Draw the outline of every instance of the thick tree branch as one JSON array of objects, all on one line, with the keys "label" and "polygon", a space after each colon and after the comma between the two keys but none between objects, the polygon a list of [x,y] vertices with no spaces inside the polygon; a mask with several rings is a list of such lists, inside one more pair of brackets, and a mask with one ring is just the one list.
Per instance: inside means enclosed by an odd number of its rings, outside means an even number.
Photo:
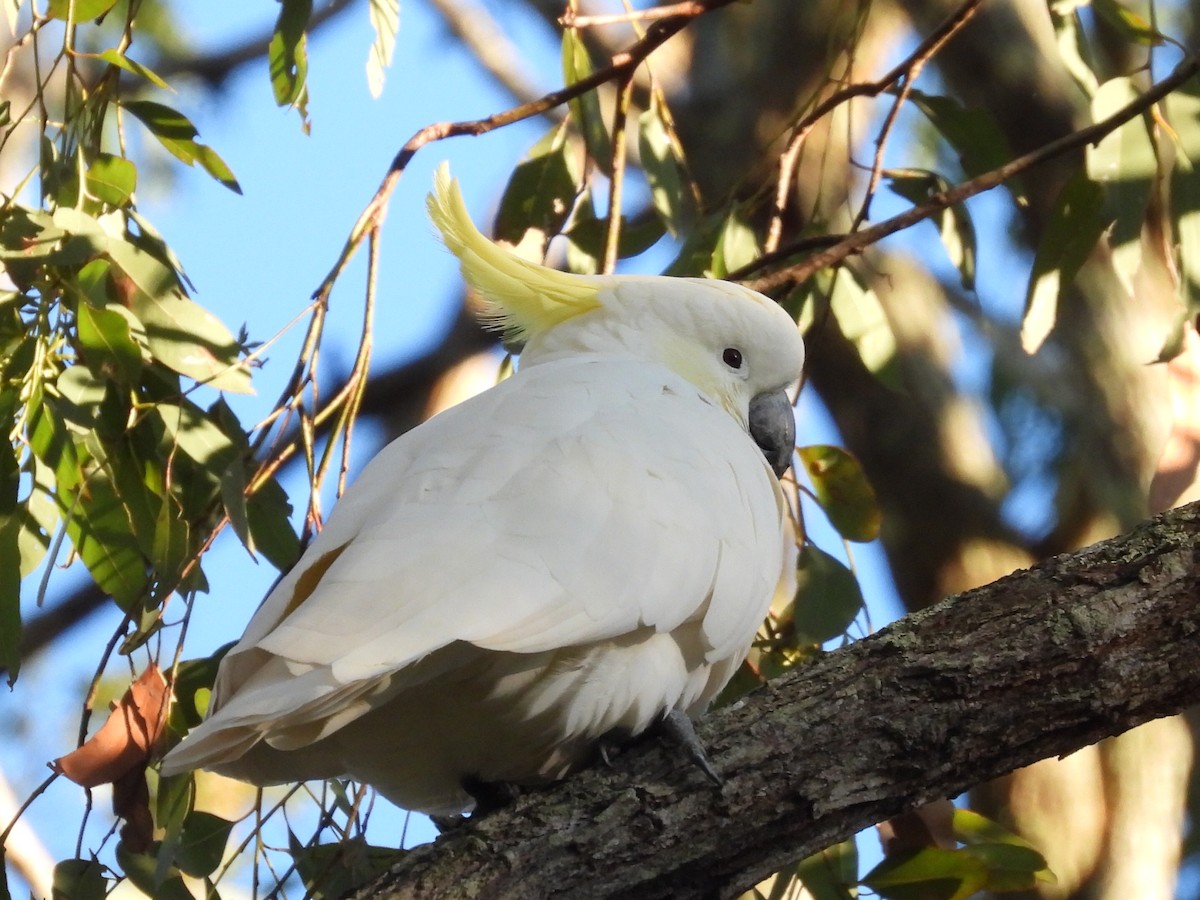
[{"label": "thick tree branch", "polygon": [[362,900],[453,897],[733,897],[768,874],[890,816],[933,799],[956,796],[971,786],[1049,756],[1062,755],[1157,717],[1180,711],[1200,700],[1200,671],[1194,652],[1200,633],[1200,503],[1152,519],[1126,535],[1053,559],[932,607],[787,676],[705,719],[699,732],[727,783],[718,791],[668,747],[649,741],[617,759],[614,769],[595,768],[410,852],[389,874],[357,895]]}]

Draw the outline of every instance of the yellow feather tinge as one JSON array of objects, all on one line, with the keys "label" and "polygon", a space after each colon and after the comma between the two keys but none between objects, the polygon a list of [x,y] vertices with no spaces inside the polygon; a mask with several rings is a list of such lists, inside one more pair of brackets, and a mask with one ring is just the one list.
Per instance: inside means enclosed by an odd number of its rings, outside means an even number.
[{"label": "yellow feather tinge", "polygon": [[603,280],[565,273],[523,260],[489,240],[476,228],[467,210],[457,181],[450,176],[448,164],[442,163],[436,172],[434,190],[427,198],[428,212],[448,248],[459,258],[464,280],[485,298],[480,317],[489,326],[501,330],[506,340],[522,342],[576,315],[600,307],[598,296]]}]

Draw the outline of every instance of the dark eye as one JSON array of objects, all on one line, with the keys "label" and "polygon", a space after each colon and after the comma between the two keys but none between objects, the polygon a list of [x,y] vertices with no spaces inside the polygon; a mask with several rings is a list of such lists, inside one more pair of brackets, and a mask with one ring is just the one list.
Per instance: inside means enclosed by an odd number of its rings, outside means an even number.
[{"label": "dark eye", "polygon": [[723,352],[723,360],[725,364],[734,369],[740,369],[743,363],[743,357],[741,352],[735,348],[726,348]]}]

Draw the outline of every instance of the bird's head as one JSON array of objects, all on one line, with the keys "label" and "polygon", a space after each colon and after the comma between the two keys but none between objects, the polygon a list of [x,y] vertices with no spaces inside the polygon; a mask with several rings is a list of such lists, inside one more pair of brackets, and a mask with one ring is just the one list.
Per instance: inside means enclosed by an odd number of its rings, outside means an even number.
[{"label": "bird's head", "polygon": [[632,356],[660,362],[695,385],[707,399],[725,409],[755,440],[778,476],[790,465],[795,436],[794,416],[785,389],[799,379],[804,361],[804,345],[795,322],[770,298],[733,283],[705,279],[623,275],[601,276],[571,275],[523,260],[487,239],[474,225],[467,212],[458,187],[444,164],[438,171],[427,207],[447,246],[459,258],[464,278],[484,299],[481,317],[510,341],[524,345],[522,367],[567,355],[598,353]]}]

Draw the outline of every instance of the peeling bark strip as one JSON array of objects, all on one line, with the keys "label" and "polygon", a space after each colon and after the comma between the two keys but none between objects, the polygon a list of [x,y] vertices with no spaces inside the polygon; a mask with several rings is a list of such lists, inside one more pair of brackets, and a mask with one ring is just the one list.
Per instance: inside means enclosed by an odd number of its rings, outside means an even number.
[{"label": "peeling bark strip", "polygon": [[631,898],[734,896],[776,870],[912,806],[949,796],[1048,756],[1061,755],[1200,701],[1200,504],[1192,504],[1149,521],[1123,536],[1053,559],[938,604],[780,679],[735,706],[716,711],[701,722],[699,733],[727,784],[718,791],[673,748],[651,741],[620,756],[611,770],[596,767],[413,851],[386,876],[356,895],[358,899],[594,897]]}]

